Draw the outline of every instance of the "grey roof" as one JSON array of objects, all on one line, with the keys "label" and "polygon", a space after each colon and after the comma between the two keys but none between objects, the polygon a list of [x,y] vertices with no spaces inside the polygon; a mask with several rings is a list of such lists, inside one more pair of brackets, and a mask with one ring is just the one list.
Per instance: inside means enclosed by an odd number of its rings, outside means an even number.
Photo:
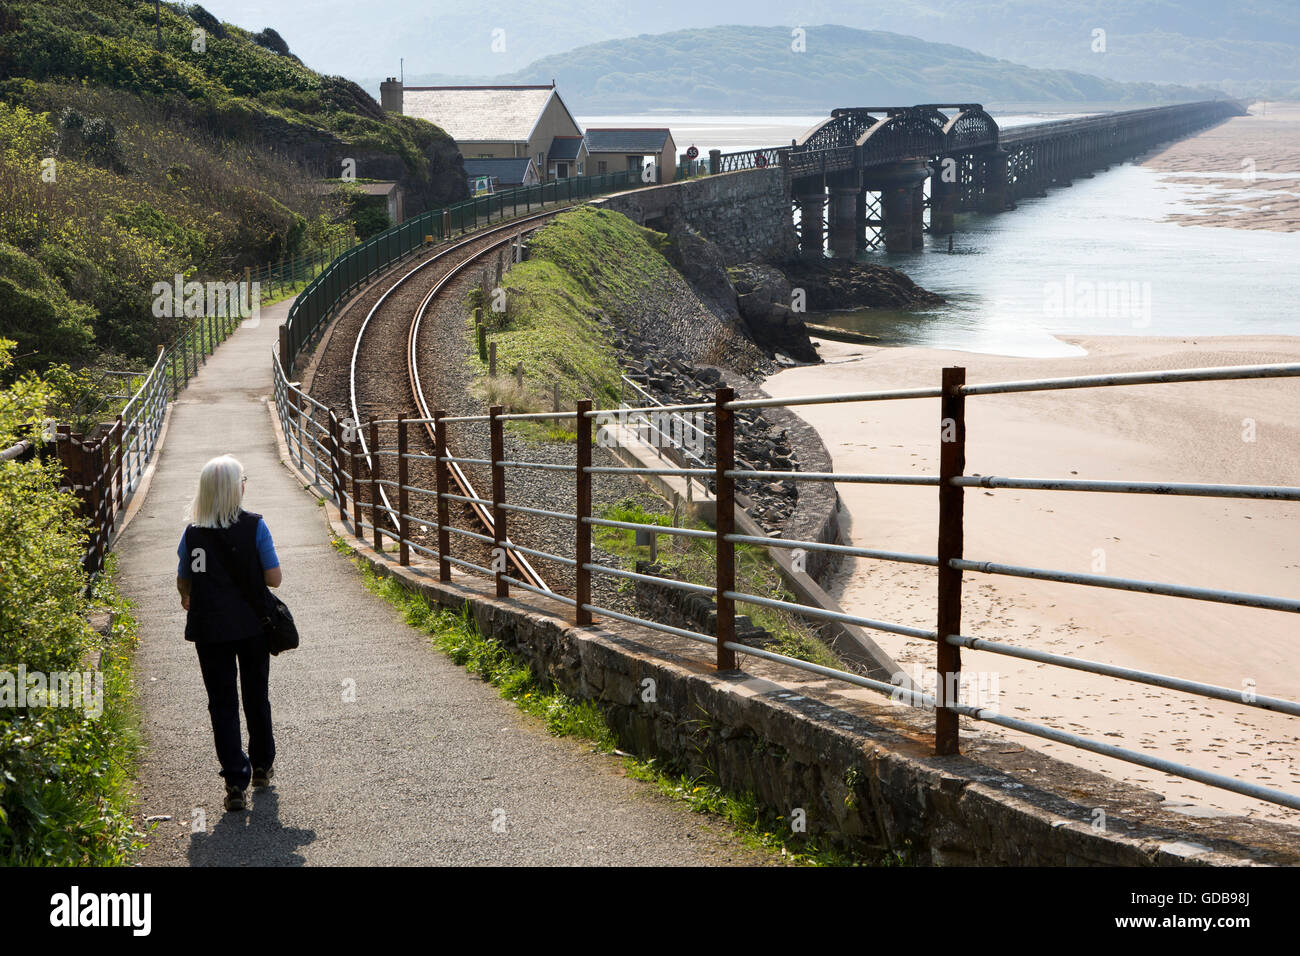
[{"label": "grey roof", "polygon": [[505,185],[522,184],[532,162],[531,158],[498,158],[464,159],[464,168],[467,176],[489,176],[496,177],[498,183]]},{"label": "grey roof", "polygon": [[555,91],[552,86],[488,86],[483,87],[406,87],[403,92],[403,114],[427,120],[440,127],[458,142],[523,142],[528,140]]},{"label": "grey roof", "polygon": [[559,161],[563,162],[576,160],[580,154],[583,143],[583,136],[556,136],[551,143],[548,155],[548,162],[554,162]]},{"label": "grey roof", "polygon": [[666,128],[606,128],[592,129],[586,130],[586,142],[589,153],[603,152],[622,153],[657,153],[662,151],[671,132]]}]

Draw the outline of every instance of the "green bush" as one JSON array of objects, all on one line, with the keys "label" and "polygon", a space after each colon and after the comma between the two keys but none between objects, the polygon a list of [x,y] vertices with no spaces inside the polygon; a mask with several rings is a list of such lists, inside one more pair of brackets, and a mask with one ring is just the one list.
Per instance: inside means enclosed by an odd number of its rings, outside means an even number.
[{"label": "green bush", "polygon": [[90,306],[69,298],[63,287],[48,274],[38,262],[8,243],[0,242],[0,336],[16,341],[19,357],[13,370],[21,372],[53,362],[77,362],[87,358],[92,342],[91,324],[96,315]]},{"label": "green bush", "polygon": [[[0,703],[0,864],[101,865],[125,863],[139,841],[128,814],[133,761],[137,741],[130,704],[130,650],[134,641],[133,625],[105,576],[91,591],[81,561],[86,538],[73,496],[58,490],[58,465],[38,459],[0,463],[0,670],[16,676],[20,665],[28,672],[91,671],[97,661],[104,680],[102,714],[71,707],[15,706],[16,700]],[[30,434],[57,399],[51,382],[28,375],[0,393],[0,447],[8,447],[23,433]],[[120,613],[113,626],[103,638],[87,624],[92,608],[107,604]],[[0,373],[8,372],[13,343],[0,338]]]}]

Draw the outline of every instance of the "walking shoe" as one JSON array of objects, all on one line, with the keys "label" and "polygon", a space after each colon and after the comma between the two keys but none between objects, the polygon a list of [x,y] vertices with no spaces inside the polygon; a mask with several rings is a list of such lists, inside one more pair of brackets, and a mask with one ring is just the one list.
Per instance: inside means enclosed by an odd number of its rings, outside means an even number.
[{"label": "walking shoe", "polygon": [[273,769],[269,768],[253,768],[251,784],[255,788],[263,788],[268,786],[273,774]]},{"label": "walking shoe", "polygon": [[225,810],[230,812],[237,811],[242,811],[245,807],[245,790],[234,784],[227,784],[224,805]]}]

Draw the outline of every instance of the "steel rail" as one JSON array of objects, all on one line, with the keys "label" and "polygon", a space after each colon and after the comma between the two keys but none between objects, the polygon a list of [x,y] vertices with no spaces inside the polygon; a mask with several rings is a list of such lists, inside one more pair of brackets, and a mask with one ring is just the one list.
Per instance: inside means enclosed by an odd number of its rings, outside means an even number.
[{"label": "steel rail", "polygon": [[950,480],[951,485],[965,487],[1145,494],[1172,496],[1187,496],[1268,500],[1300,501],[1300,487],[1286,486],[1259,486],[1204,483],[1140,482],[1109,480],[1045,479],[1026,479],[991,476],[959,476]]},{"label": "steel rail", "polygon": [[[419,375],[418,339],[422,321],[431,302],[453,278],[492,251],[512,241],[513,234],[490,245],[451,270],[431,288],[421,302],[409,327],[407,347],[408,379],[420,415],[427,419],[433,419],[433,412],[425,397]],[[452,460],[449,449],[438,447],[435,428],[428,420],[422,423],[427,436],[436,453],[447,458],[448,471],[457,486],[469,498],[480,498],[457,461]],[[525,555],[507,547],[506,557],[519,571],[526,580],[549,593],[551,590],[542,577],[532,566]],[[480,504],[471,503],[470,507],[482,526],[495,536],[495,523],[489,509]],[[539,221],[553,216],[553,212],[530,217],[521,222]],[[507,538],[504,543],[508,546],[511,542]],[[520,223],[516,220],[511,227]]]},{"label": "steel rail", "polygon": [[1144,372],[1120,373],[967,385],[960,388],[961,394],[969,396],[1033,391],[1186,382],[1235,380],[1300,376],[1300,363],[1285,363],[1243,366],[1230,366]]},{"label": "steel rail", "polygon": [[[507,224],[472,234],[416,265],[388,287],[370,309],[355,337],[349,376],[350,405],[354,422],[358,422],[358,435],[362,452],[368,466],[374,468],[365,433],[359,428],[361,420],[357,395],[358,361],[363,340],[373,318],[391,294],[427,267],[488,238],[503,233],[508,234],[456,264],[434,284],[421,300],[408,329],[407,354],[408,380],[424,426],[435,451],[439,451],[430,423],[433,417],[420,383],[417,343],[420,325],[430,303],[447,285],[450,281],[486,255],[509,243],[522,231],[521,226],[549,218],[556,213],[551,211],[514,220]],[[523,576],[549,591],[544,581],[523,555],[511,552],[507,555]],[[449,462],[449,470],[458,487],[470,497],[478,497],[467,477],[455,462]],[[471,509],[482,525],[490,532],[494,529],[491,516],[482,506],[472,505]],[[397,524],[386,490],[379,486],[378,491],[388,509],[390,520]]]},{"label": "steel rail", "polygon": [[1195,586],[1171,584],[1147,580],[1070,572],[953,558],[948,565],[957,570],[1016,577],[1150,594],[1294,613],[1300,613],[1300,599]]},{"label": "steel rail", "polygon": [[1230,688],[1084,659],[1026,648],[1021,646],[964,635],[950,635],[945,638],[946,643],[962,647],[1081,671],[1184,692],[1248,706],[1300,716],[1300,703],[1282,698],[1254,695],[1249,701],[1244,690]]}]

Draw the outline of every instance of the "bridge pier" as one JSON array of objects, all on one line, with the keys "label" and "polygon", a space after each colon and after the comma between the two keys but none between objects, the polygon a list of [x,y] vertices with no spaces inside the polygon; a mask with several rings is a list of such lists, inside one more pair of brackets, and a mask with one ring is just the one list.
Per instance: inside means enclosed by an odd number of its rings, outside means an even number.
[{"label": "bridge pier", "polygon": [[825,190],[820,186],[814,190],[805,190],[798,193],[796,197],[800,213],[799,250],[801,255],[819,257],[823,255],[825,240],[825,229],[823,208],[825,201]]},{"label": "bridge pier", "polygon": [[924,178],[922,181],[913,187],[911,202],[912,225],[911,230],[911,249],[916,250],[923,249],[924,240],[924,215],[925,203]]},{"label": "bridge pier", "polygon": [[880,166],[864,171],[863,188],[881,192],[884,241],[887,252],[908,252],[921,247],[923,240],[923,183],[930,173],[929,165],[923,160],[912,160]]},{"label": "bridge pier", "polygon": [[999,213],[1007,209],[1007,187],[1008,153],[999,147],[980,154],[979,160],[981,191],[979,207],[981,212],[990,213]]},{"label": "bridge pier", "polygon": [[864,191],[860,185],[836,185],[831,188],[829,207],[830,216],[829,241],[831,255],[835,258],[854,259],[865,243],[865,223],[861,229],[858,224],[866,218],[863,211]]},{"label": "bridge pier", "polygon": [[[957,182],[944,180],[944,164],[942,159],[932,169],[930,177],[931,212],[930,231],[936,235],[945,235],[954,232],[954,222],[957,200]],[[955,163],[951,168],[955,171]]]}]

